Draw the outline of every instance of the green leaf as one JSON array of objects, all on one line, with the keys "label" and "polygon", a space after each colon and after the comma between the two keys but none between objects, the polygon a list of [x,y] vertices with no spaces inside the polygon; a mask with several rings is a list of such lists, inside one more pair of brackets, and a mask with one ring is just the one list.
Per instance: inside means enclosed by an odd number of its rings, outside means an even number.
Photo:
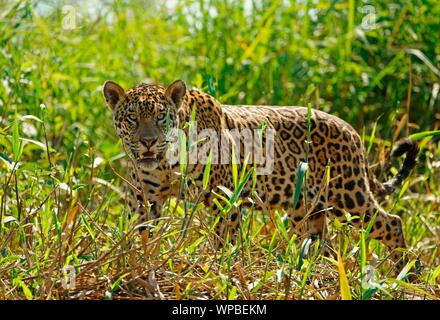
[{"label": "green leaf", "polygon": [[363,271],[366,264],[366,240],[365,233],[363,230],[361,233],[360,245],[361,243],[361,279],[363,276]]},{"label": "green leaf", "polygon": [[20,281],[20,284],[22,288],[24,294],[27,300],[32,300],[33,298],[32,292],[31,291],[27,285],[22,281]]},{"label": "green leaf", "polygon": [[436,130],[432,131],[426,131],[413,134],[408,137],[412,139],[415,140],[420,140],[426,137],[435,136],[440,134],[440,130]]},{"label": "green leaf", "polygon": [[308,125],[307,130],[307,139],[309,143],[310,134],[311,124],[311,119],[312,107],[311,103],[308,103],[307,110],[307,121]]},{"label": "green leaf", "polygon": [[179,157],[180,172],[183,174],[185,171],[186,166],[187,162],[187,144],[186,135],[180,131],[179,130],[178,137],[178,141],[180,149],[180,159]]},{"label": "green leaf", "polygon": [[362,292],[362,298],[363,300],[367,300],[371,299],[372,296],[377,292],[378,288],[379,287],[374,286],[370,287]]},{"label": "green leaf", "polygon": [[81,219],[85,226],[89,234],[94,241],[95,239],[95,235],[88,221],[87,220],[87,219],[84,214],[81,214]]},{"label": "green leaf", "polygon": [[[220,185],[216,187],[218,187],[218,189],[219,189],[225,193],[229,199],[226,199],[229,201],[230,198],[232,198],[233,192],[228,188],[222,185]],[[224,200],[227,198],[222,198],[222,200]]]},{"label": "green leaf", "polygon": [[191,123],[194,123],[196,120],[196,113],[197,105],[195,101],[194,103],[191,110],[191,115],[190,120],[191,118]]},{"label": "green leaf", "polygon": [[124,278],[130,274],[131,273],[125,273],[121,275],[112,285],[110,289],[110,292],[113,293],[119,288],[121,283],[123,279]]},{"label": "green leaf", "polygon": [[431,273],[431,275],[429,279],[429,283],[434,285],[436,282],[438,277],[440,281],[440,265],[438,266],[437,266],[435,270]]},{"label": "green leaf", "polygon": [[439,77],[440,77],[440,70],[434,66],[434,65],[424,53],[418,49],[408,48],[406,48],[405,51],[416,56],[417,57],[423,62],[424,62],[427,67],[434,73]]},{"label": "green leaf", "polygon": [[377,119],[377,120],[374,124],[374,126],[371,134],[369,139],[369,143],[366,154],[368,155],[366,156],[368,156],[371,150],[373,144],[375,140],[375,134],[377,126],[378,121],[380,119]]},{"label": "green leaf", "polygon": [[24,121],[25,120],[34,120],[40,123],[43,123],[43,121],[39,118],[33,115],[24,115],[26,116],[22,116],[21,115],[20,120]]},{"label": "green leaf", "polygon": [[304,260],[308,252],[310,245],[312,241],[311,238],[308,238],[304,240],[301,246],[300,254],[299,254],[297,266],[297,270],[300,271],[302,267],[303,263]]},{"label": "green leaf", "polygon": [[231,290],[229,292],[228,296],[228,300],[235,300],[236,298],[237,288],[236,286],[232,286]]},{"label": "green leaf", "polygon": [[57,211],[55,209],[52,211],[53,219],[53,220],[55,227],[58,239],[60,240],[61,238],[61,232],[60,225],[57,214]]},{"label": "green leaf", "polygon": [[246,170],[250,156],[250,153],[248,153],[245,157],[243,163],[241,172],[240,176],[240,180],[241,182],[244,178],[246,173]]},{"label": "green leaf", "polygon": [[414,260],[409,261],[406,265],[401,271],[397,277],[396,279],[400,281],[404,279],[407,275],[416,262],[415,258]]},{"label": "green leaf", "polygon": [[18,118],[17,113],[15,113],[13,122],[12,133],[12,148],[14,159],[17,163],[21,155],[23,149],[23,145],[21,141],[20,142],[19,131],[19,122]]},{"label": "green leaf", "polygon": [[278,211],[276,211],[275,216],[275,221],[277,225],[277,227],[280,231],[283,237],[287,242],[289,241],[289,237],[287,231],[286,226],[283,221]]},{"label": "green leaf", "polygon": [[235,149],[236,148],[232,147],[232,160],[231,164],[232,168],[232,175],[234,187],[236,189],[238,185],[238,169],[237,167],[238,159],[236,158]]},{"label": "green leaf", "polygon": [[228,209],[234,204],[235,204],[241,193],[245,185],[249,179],[253,171],[253,168],[251,168],[248,172],[244,178],[240,183],[237,189],[235,190],[230,199],[230,203],[228,205]]},{"label": "green leaf", "polygon": [[295,189],[293,204],[293,208],[296,208],[300,195],[302,186],[303,179],[307,170],[308,166],[307,163],[303,162],[300,162],[299,168],[298,171],[298,175],[296,184]]},{"label": "green leaf", "polygon": [[271,240],[269,244],[269,246],[267,250],[268,254],[271,255],[277,239],[278,239],[277,234],[277,232],[274,232],[272,236]]},{"label": "green leaf", "polygon": [[4,216],[2,219],[1,223],[4,224],[5,224],[12,221],[16,221],[17,219],[15,217],[11,216]]},{"label": "green leaf", "polygon": [[347,278],[342,259],[339,253],[337,254],[338,262],[338,268],[339,274],[340,286],[341,296],[342,300],[352,300],[352,298]]},{"label": "green leaf", "polygon": [[28,300],[33,300],[33,296],[31,291],[27,285],[19,278],[17,278],[13,280],[13,284],[15,285],[19,285],[21,287],[27,301]]},{"label": "green leaf", "polygon": [[267,126],[267,121],[268,121],[266,117],[259,125],[258,131],[257,132],[259,140],[260,145],[262,145],[263,133]]},{"label": "green leaf", "polygon": [[216,91],[214,85],[213,77],[211,75],[207,75],[206,78],[206,79],[208,86],[208,92],[211,96],[216,97]]},{"label": "green leaf", "polygon": [[168,106],[166,113],[166,134],[168,134],[170,132],[171,126],[170,112],[170,108]]},{"label": "green leaf", "polygon": [[202,184],[203,189],[206,190],[207,186],[209,181],[211,168],[212,156],[212,149],[211,149],[209,154],[207,162],[205,165],[203,177]]},{"label": "green leaf", "polygon": [[397,279],[390,279],[389,282],[394,282],[394,285],[399,285],[406,288],[420,293],[434,300],[438,300],[438,297],[437,297],[414,285]]},{"label": "green leaf", "polygon": [[375,213],[376,214],[374,214],[369,223],[365,231],[365,235],[367,236],[369,235],[374,224],[379,211],[377,209]]},{"label": "green leaf", "polygon": [[265,273],[262,279],[257,280],[248,286],[252,293],[255,293],[260,290],[265,283],[274,275],[276,271],[271,271],[266,273]]},{"label": "green leaf", "polygon": [[0,260],[0,266],[7,263],[20,260],[21,258],[21,256],[14,255],[12,256],[8,256],[1,259]]},{"label": "green leaf", "polygon": [[12,162],[5,154],[1,153],[0,154],[0,160],[5,163],[6,167],[10,170],[14,170],[12,169],[19,167],[19,164],[15,162]]}]

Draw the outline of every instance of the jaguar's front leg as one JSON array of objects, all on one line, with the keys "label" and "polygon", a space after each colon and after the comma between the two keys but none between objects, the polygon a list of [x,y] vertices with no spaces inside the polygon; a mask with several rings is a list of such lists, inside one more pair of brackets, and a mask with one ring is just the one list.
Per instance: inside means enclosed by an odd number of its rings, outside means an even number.
[{"label": "jaguar's front leg", "polygon": [[238,234],[240,231],[240,209],[235,207],[231,208],[229,212],[221,212],[221,211],[214,202],[215,196],[210,192],[205,194],[203,202],[207,208],[211,208],[211,227],[214,222],[215,224],[213,227],[215,233],[213,236],[213,245],[215,249],[219,249],[228,243],[235,244],[237,239]]},{"label": "jaguar's front leg", "polygon": [[133,213],[139,213],[139,217],[137,221],[138,229],[141,236],[144,251],[146,251],[147,245],[152,235],[152,230],[157,222],[157,219],[160,218],[162,212],[163,202],[162,198],[159,194],[155,192],[155,189],[150,189],[148,185],[142,187],[137,190],[131,189],[130,205]]},{"label": "jaguar's front leg", "polygon": [[215,248],[219,249],[227,243],[235,244],[237,240],[238,234],[240,231],[240,226],[239,211],[236,207],[227,214],[223,214],[218,210],[213,210],[213,214],[214,222],[220,214],[220,218],[215,226],[215,233],[214,244]]}]

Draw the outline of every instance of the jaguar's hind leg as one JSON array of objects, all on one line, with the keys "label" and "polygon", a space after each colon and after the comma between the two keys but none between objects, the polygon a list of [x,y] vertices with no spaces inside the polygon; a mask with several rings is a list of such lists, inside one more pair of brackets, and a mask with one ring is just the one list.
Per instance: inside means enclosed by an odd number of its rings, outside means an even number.
[{"label": "jaguar's hind leg", "polygon": [[[225,244],[228,238],[230,243],[235,244],[238,236],[240,224],[240,219],[238,210],[233,210],[228,217],[221,217],[215,227],[214,247],[219,248]],[[216,217],[219,211],[212,217]]]},{"label": "jaguar's hind leg", "polygon": [[309,206],[308,210],[312,212],[307,215],[304,213],[303,204],[300,204],[295,211],[289,212],[292,222],[292,231],[298,235],[301,241],[303,241],[307,238],[311,238],[313,240],[320,239],[326,243],[326,245],[322,247],[324,256],[332,256],[332,246],[327,237],[327,220],[326,215],[324,210],[325,206],[323,203],[319,202],[313,209]]},{"label": "jaguar's hind leg", "polygon": [[295,233],[299,237],[302,242],[307,236],[307,219],[305,219],[306,214],[304,207],[304,201],[302,196],[300,196],[297,203],[296,208],[284,208],[287,210],[289,218],[291,222],[292,226],[289,235],[291,238]]},{"label": "jaguar's hind leg", "polygon": [[334,203],[335,208],[332,212],[332,215],[344,223],[346,219],[344,211],[349,213],[353,216],[358,216],[361,218],[354,218],[349,222],[356,227],[361,227],[366,228],[373,217],[376,216],[369,235],[371,238],[379,240],[387,246],[391,251],[392,260],[396,263],[396,267],[400,269],[404,262],[402,258],[403,256],[402,249],[406,248],[406,243],[404,237],[401,220],[398,216],[387,213],[377,202],[371,192],[360,189],[356,189],[353,191],[344,191],[336,195]]},{"label": "jaguar's hind leg", "polygon": [[373,217],[377,211],[377,216],[372,227],[370,234],[370,238],[381,240],[391,251],[391,258],[396,263],[396,267],[400,270],[404,265],[403,253],[401,249],[407,248],[403,232],[401,220],[399,216],[393,215],[388,213],[378,205],[376,201],[373,201],[366,213]]}]

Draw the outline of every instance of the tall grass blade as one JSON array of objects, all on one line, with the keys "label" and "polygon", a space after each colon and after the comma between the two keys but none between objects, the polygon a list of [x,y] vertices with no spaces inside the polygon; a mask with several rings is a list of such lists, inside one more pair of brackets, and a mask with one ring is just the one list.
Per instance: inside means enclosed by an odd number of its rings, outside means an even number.
[{"label": "tall grass blade", "polygon": [[339,277],[341,296],[342,300],[352,300],[352,298],[349,286],[348,281],[345,270],[341,255],[338,252],[337,257],[338,265]]}]

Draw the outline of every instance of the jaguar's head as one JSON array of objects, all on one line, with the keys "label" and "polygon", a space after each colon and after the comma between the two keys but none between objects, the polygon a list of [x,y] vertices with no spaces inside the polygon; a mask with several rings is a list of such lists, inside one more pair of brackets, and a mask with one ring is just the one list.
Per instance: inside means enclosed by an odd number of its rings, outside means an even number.
[{"label": "jaguar's head", "polygon": [[113,115],[114,125],[129,154],[136,162],[138,166],[144,169],[151,170],[157,168],[159,164],[166,157],[167,143],[167,135],[170,130],[178,126],[178,121],[177,112],[183,101],[186,93],[186,84],[181,80],[177,80],[167,87],[156,85],[150,85],[142,84],[126,91],[119,85],[112,81],[107,81],[104,86],[103,91],[106,102],[112,111]]}]

